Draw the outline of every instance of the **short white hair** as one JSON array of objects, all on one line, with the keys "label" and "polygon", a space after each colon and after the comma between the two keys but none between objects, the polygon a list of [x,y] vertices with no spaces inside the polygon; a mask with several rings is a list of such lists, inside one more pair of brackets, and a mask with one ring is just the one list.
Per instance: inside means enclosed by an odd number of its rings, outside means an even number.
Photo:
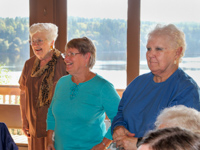
[{"label": "short white hair", "polygon": [[55,42],[58,36],[58,28],[55,24],[51,23],[36,23],[32,25],[31,26],[29,30],[30,35],[31,39],[33,35],[38,32],[45,32],[47,37],[47,40],[51,42],[51,41],[55,40],[53,41]]},{"label": "short white hair", "polygon": [[172,48],[176,49],[180,47],[182,47],[182,53],[181,53],[179,61],[181,62],[182,58],[183,57],[185,53],[186,47],[185,35],[184,32],[177,28],[175,25],[171,24],[165,25],[157,24],[154,29],[150,32],[149,31],[148,38],[149,40],[151,37],[158,36],[167,36],[170,41],[170,43],[169,43],[171,47]]},{"label": "short white hair", "polygon": [[177,105],[172,107],[166,108],[163,110],[162,110],[155,123],[156,128],[159,128],[159,126],[163,125],[166,127],[178,127],[186,129],[191,131],[194,132],[200,131],[200,112],[193,108],[190,108],[183,105]]}]

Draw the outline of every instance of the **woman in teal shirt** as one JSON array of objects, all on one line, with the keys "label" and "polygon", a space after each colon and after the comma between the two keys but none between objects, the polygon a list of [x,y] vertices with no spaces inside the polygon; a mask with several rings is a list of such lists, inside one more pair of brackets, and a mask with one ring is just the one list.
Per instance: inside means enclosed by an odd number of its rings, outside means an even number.
[{"label": "woman in teal shirt", "polygon": [[[112,84],[97,74],[93,73],[90,69],[94,66],[95,62],[96,50],[93,44],[90,39],[85,37],[74,39],[68,42],[66,46],[66,54],[65,58],[66,68],[67,72],[71,75],[63,76],[58,82],[56,86],[54,95],[50,107],[48,111],[47,119],[48,141],[48,149],[50,150],[55,148],[57,150],[90,150],[88,149],[97,150],[102,150],[106,148],[111,142],[112,138],[110,128],[106,132],[106,127],[104,122],[105,118],[105,112],[111,121],[112,121],[117,112],[118,105],[120,100],[120,98]],[[52,135],[55,131],[55,142],[52,141]]]}]

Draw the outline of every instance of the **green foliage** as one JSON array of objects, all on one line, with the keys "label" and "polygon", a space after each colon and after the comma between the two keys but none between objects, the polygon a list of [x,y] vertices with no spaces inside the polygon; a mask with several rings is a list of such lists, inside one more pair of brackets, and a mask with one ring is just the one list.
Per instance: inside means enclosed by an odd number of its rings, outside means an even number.
[{"label": "green foliage", "polygon": [[24,18],[16,17],[15,19],[13,18],[0,18],[0,62],[1,64],[5,64],[7,66],[12,66],[18,70],[22,70],[25,60],[27,60],[27,59],[29,55],[29,46],[28,42],[29,32],[29,20],[28,18]]},{"label": "green foliage", "polygon": [[7,51],[9,47],[8,41],[6,39],[6,41],[1,39],[0,42],[0,50],[3,52],[7,52]]},{"label": "green foliage", "polygon": [[[96,18],[91,19],[74,17],[68,17],[68,24],[67,28],[68,36],[68,41],[74,38],[77,38],[85,36],[91,38],[95,45],[97,50],[97,59],[105,61],[108,60],[119,60],[126,61],[127,37],[127,20],[108,19],[104,19]],[[15,17],[17,18],[0,18],[0,63],[14,68],[21,71],[25,61],[29,58],[29,18]],[[187,49],[185,53],[185,57],[191,57],[200,56],[200,49],[199,51],[200,43],[199,37],[200,33],[200,24],[196,23],[179,23],[175,25],[183,30],[186,36]],[[141,46],[140,55],[140,59],[145,60],[146,52],[146,36],[151,26],[155,26],[156,22],[141,22],[140,41],[140,48]]]},{"label": "green foliage", "polygon": [[21,39],[19,37],[15,37],[17,38],[14,38],[13,43],[19,46],[22,44]]},{"label": "green foliage", "polygon": [[68,41],[74,38],[76,38],[86,36],[92,39],[96,47],[97,51],[97,59],[100,60],[126,60],[126,32],[127,28],[126,21],[124,20],[101,19],[98,18],[92,19],[81,18],[75,17],[69,17],[68,20]]},{"label": "green foliage", "polygon": [[3,66],[5,66],[0,64],[0,85],[3,85],[10,84],[10,78],[11,78],[8,74],[9,70],[8,69],[4,69]]}]

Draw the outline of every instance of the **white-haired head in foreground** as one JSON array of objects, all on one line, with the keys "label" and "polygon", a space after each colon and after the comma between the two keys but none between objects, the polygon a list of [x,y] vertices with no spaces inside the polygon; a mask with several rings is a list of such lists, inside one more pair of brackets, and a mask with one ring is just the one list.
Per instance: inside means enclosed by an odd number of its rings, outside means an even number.
[{"label": "white-haired head in foreground", "polygon": [[167,108],[164,109],[157,118],[156,122],[155,123],[156,128],[174,127],[178,127],[182,128],[187,129],[193,132],[199,132],[200,130],[200,112],[193,108],[190,108],[183,105],[178,105],[176,106],[175,106]]},{"label": "white-haired head in foreground", "polygon": [[175,127],[171,128],[166,128],[154,130],[149,132],[142,140],[138,145],[138,150],[200,150],[200,136],[188,130],[179,128],[180,127]]}]

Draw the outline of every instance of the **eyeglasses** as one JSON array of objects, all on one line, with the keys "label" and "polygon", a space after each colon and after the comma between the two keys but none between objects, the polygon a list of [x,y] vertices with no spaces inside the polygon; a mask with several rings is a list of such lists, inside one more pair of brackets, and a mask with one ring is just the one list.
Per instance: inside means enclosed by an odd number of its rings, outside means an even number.
[{"label": "eyeglasses", "polygon": [[63,58],[68,57],[66,56],[70,57],[73,57],[77,55],[78,54],[82,54],[80,53],[68,52],[63,53],[61,54]]},{"label": "eyeglasses", "polygon": [[39,45],[39,46],[43,45],[43,44],[45,40],[38,39],[36,40],[32,40],[30,41],[30,45]]}]

